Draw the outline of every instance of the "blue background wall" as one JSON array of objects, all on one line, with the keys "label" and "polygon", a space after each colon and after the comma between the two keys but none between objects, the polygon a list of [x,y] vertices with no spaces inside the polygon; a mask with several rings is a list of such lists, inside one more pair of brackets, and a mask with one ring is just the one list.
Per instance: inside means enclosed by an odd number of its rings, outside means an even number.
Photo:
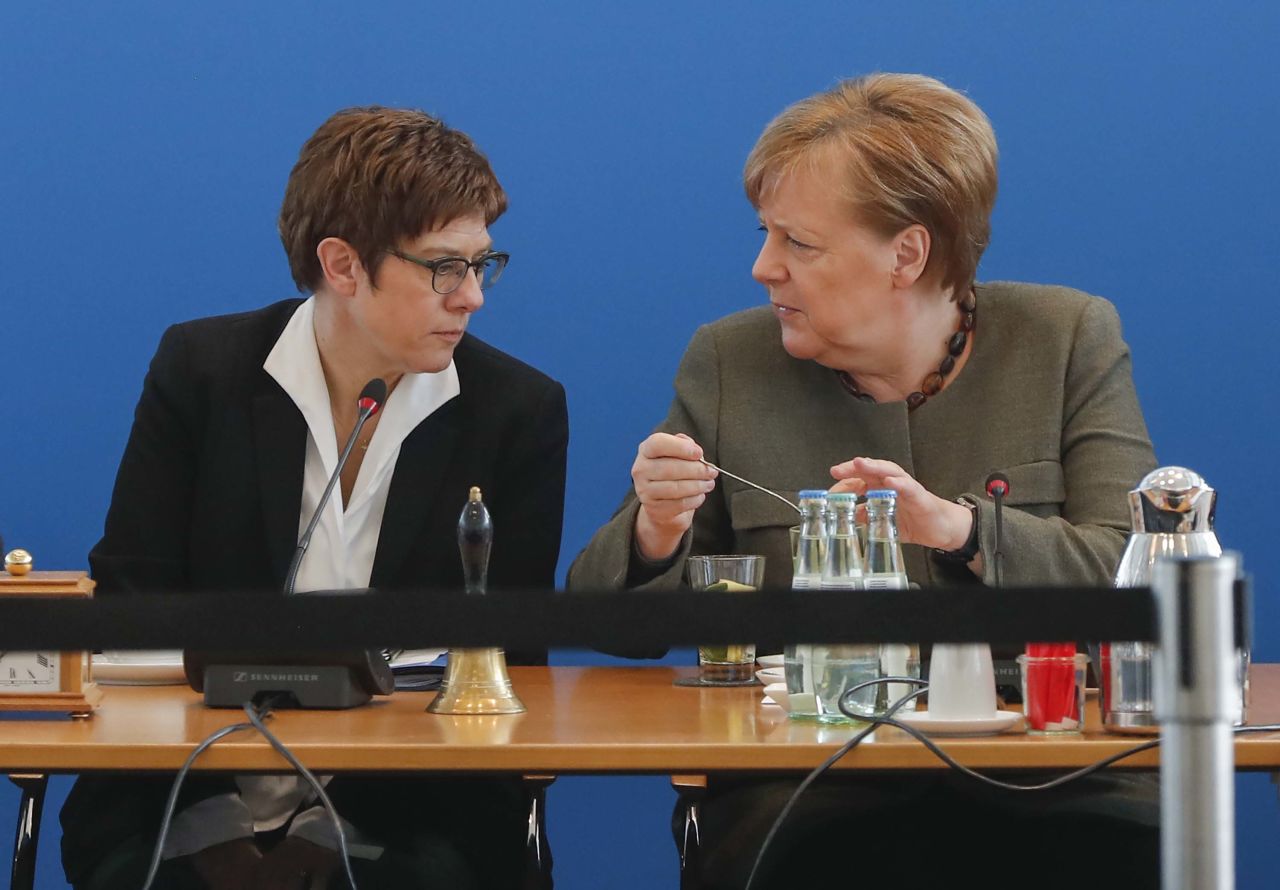
[{"label": "blue background wall", "polygon": [[[991,116],[1002,146],[1002,189],[981,277],[1071,284],[1115,301],[1135,357],[1137,383],[1160,461],[1195,467],[1220,491],[1220,538],[1243,552],[1257,579],[1257,658],[1280,662],[1272,465],[1276,438],[1276,234],[1280,15],[1273,4],[1123,3],[1052,4],[657,2],[613,6],[596,2],[455,4],[411,3],[8,3],[0,5],[0,369],[6,411],[0,431],[0,527],[10,545],[30,547],[45,567],[80,568],[99,531],[145,366],[164,327],[181,319],[261,306],[293,291],[274,224],[286,177],[302,141],[337,107],[371,103],[420,106],[474,135],[510,192],[512,209],[493,231],[514,262],[472,330],[556,376],[568,387],[573,432],[562,570],[624,493],[636,444],[664,414],[676,361],[696,325],[764,299],[748,271],[760,238],[738,180],[742,162],[763,125],[788,103],[860,72],[924,71],[968,92]],[[564,779],[552,790],[550,818],[560,886],[614,888],[675,886],[675,858],[666,827],[671,795],[663,778]],[[1240,887],[1273,887],[1280,809],[1265,775],[1238,780]],[[40,886],[62,888],[54,821],[64,781],[47,811]],[[7,837],[13,796],[0,793],[0,830]]]}]

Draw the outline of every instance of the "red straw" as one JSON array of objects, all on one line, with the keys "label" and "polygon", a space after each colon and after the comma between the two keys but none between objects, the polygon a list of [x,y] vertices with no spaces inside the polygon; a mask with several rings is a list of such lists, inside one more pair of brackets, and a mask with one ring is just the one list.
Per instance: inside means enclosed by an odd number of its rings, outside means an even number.
[{"label": "red straw", "polygon": [[1029,656],[1026,665],[1027,676],[1026,693],[1027,700],[1024,704],[1026,718],[1033,729],[1043,730],[1045,726],[1045,696],[1043,692],[1044,680],[1042,666],[1038,656]]},{"label": "red straw", "polygon": [[1045,664],[1039,660],[1045,657],[1051,644],[1043,643],[1028,643],[1026,647],[1027,660],[1026,665],[1026,700],[1024,704],[1025,717],[1032,729],[1043,730],[1047,722],[1046,708],[1048,696],[1046,687]]},{"label": "red straw", "polygon": [[1100,644],[1099,648],[1100,664],[1095,666],[1096,674],[1101,691],[1101,709],[1104,714],[1110,710],[1110,688],[1109,684],[1111,653],[1109,641]]},{"label": "red straw", "polygon": [[1069,716],[1078,728],[1082,728],[1084,715],[1083,711],[1082,690],[1077,681],[1077,648],[1074,642],[1069,644],[1068,689]]},{"label": "red straw", "polygon": [[1074,660],[1076,647],[1074,643],[1060,643],[1055,645],[1055,659],[1054,669],[1056,682],[1055,687],[1054,722],[1061,725],[1069,718],[1074,720],[1075,690],[1074,686],[1075,672]]}]

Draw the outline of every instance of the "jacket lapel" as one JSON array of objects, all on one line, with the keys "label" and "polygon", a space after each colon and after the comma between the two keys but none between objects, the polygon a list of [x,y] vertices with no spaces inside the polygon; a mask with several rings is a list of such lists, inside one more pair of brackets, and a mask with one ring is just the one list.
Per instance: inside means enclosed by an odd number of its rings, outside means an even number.
[{"label": "jacket lapel", "polygon": [[454,398],[427,417],[403,441],[391,481],[370,581],[371,588],[393,588],[409,553],[421,538],[427,517],[440,512],[433,508],[450,467],[451,460],[460,432],[460,398]]},{"label": "jacket lapel", "polygon": [[282,587],[296,545],[300,520],[307,431],[306,422],[292,401],[274,381],[268,378],[262,390],[255,396],[253,406],[253,440],[267,544],[277,589]]}]

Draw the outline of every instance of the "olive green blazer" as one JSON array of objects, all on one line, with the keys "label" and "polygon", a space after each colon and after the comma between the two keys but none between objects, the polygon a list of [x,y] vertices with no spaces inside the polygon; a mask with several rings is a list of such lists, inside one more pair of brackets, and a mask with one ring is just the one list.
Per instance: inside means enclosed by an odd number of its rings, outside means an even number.
[{"label": "olive green blazer", "polygon": [[[1000,470],[1011,480],[1003,520],[1005,585],[1109,584],[1130,527],[1125,493],[1156,465],[1132,379],[1129,350],[1122,340],[1118,316],[1110,302],[1067,288],[1014,283],[978,284],[977,325],[969,361],[945,390],[911,413],[902,402],[870,404],[850,396],[831,369],[789,356],[782,348],[778,323],[767,306],[740,312],[698,329],[685,353],[675,381],[675,397],[660,431],[687,433],[703,447],[707,460],[794,499],[798,489],[830,487],[830,466],[858,456],[892,459],[941,498],[966,495],[978,504],[980,549],[992,553],[995,518],[983,488],[988,474]],[[756,553],[766,555],[766,582],[788,587],[792,576],[788,528],[798,523],[797,513],[774,499],[723,476],[700,510],[676,560],[643,587],[664,588],[679,584],[685,556],[694,553]],[[571,566],[569,588],[621,588],[627,581],[638,502],[631,491],[613,518],[599,530]],[[933,560],[923,547],[904,546],[909,578],[923,585],[979,583],[970,571]],[[984,582],[993,584],[993,560],[987,558]]]}]

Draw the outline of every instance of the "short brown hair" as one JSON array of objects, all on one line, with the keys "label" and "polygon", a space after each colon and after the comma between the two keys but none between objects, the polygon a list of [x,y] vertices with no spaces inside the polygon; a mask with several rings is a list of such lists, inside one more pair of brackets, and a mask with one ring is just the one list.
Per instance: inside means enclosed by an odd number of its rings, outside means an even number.
[{"label": "short brown hair", "polygon": [[968,97],[932,78],[919,75],[878,73],[843,81],[834,88],[791,105],[766,127],[745,164],[744,183],[748,199],[758,208],[763,194],[802,163],[816,164],[820,158],[834,158],[844,171],[844,181],[834,186],[849,202],[859,221],[888,236],[918,222],[929,231],[932,244],[925,275],[935,276],[954,298],[970,288],[990,236],[990,217],[997,191],[997,148],[994,132],[985,114]]},{"label": "short brown hair", "polygon": [[481,214],[489,225],[507,209],[507,198],[487,160],[468,136],[422,111],[373,106],[343,109],[332,116],[304,143],[288,181],[278,223],[293,278],[300,292],[315,291],[324,277],[315,249],[324,238],[340,237],[352,245],[373,279],[387,249],[464,215]]}]

